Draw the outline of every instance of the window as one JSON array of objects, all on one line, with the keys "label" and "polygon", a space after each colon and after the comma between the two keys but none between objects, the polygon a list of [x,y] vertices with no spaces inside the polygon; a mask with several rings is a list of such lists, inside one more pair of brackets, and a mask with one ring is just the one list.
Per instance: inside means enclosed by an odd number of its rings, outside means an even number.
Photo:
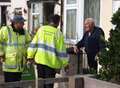
[{"label": "window", "polygon": [[84,14],[84,0],[63,0],[65,1],[64,4],[64,19],[63,28],[64,28],[63,30],[65,38],[66,43],[74,44],[80,40],[82,38],[83,34],[83,20],[84,16],[83,18]]},{"label": "window", "polygon": [[0,8],[0,29],[1,27],[1,6]]},{"label": "window", "polygon": [[113,0],[113,13],[115,13],[118,9],[119,7],[120,9],[120,0]]},{"label": "window", "polygon": [[89,17],[93,18],[97,26],[98,24],[99,26],[100,20],[100,0],[84,0],[84,19],[89,18]]},{"label": "window", "polygon": [[8,6],[0,6],[0,26],[6,25],[7,22],[6,17],[7,13],[6,15],[7,7]]},{"label": "window", "polygon": [[11,2],[11,0],[0,0],[0,2]]},{"label": "window", "polygon": [[76,9],[72,9],[74,10],[67,10],[67,19],[66,17],[67,22],[66,26],[68,30],[69,29],[68,31],[67,29],[66,35],[67,38],[70,39],[75,39],[76,37],[76,30],[73,29],[76,29]]},{"label": "window", "polygon": [[43,13],[42,8],[42,3],[32,3],[31,6],[31,15],[32,13],[31,18],[31,22],[30,20],[31,24],[30,22],[31,26],[30,24],[31,28],[30,26],[31,32],[33,35],[37,30],[43,23],[43,18],[42,17]]},{"label": "window", "polygon": [[75,4],[76,2],[76,0],[67,0],[67,4]]}]

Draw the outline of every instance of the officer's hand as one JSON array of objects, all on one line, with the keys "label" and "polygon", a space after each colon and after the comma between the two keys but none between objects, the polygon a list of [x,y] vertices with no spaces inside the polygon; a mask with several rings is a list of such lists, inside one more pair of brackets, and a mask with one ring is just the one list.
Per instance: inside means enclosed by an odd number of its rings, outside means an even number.
[{"label": "officer's hand", "polygon": [[74,48],[74,52],[77,53],[79,52],[79,48],[78,50],[77,46],[72,47]]},{"label": "officer's hand", "polygon": [[0,63],[3,63],[4,61],[4,57],[2,56],[0,56]]},{"label": "officer's hand", "polygon": [[68,64],[65,68],[65,72],[68,72],[69,70],[69,66]]},{"label": "officer's hand", "polygon": [[28,65],[35,64],[34,59],[30,58],[29,59],[28,57],[27,62]]}]

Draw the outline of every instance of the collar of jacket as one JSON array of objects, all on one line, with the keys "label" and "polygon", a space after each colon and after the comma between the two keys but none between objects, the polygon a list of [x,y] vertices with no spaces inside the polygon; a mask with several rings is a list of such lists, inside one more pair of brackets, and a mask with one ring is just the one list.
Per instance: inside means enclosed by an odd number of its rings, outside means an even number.
[{"label": "collar of jacket", "polygon": [[23,29],[15,29],[15,28],[12,24],[13,31],[20,34],[21,35],[25,35],[25,30]]}]

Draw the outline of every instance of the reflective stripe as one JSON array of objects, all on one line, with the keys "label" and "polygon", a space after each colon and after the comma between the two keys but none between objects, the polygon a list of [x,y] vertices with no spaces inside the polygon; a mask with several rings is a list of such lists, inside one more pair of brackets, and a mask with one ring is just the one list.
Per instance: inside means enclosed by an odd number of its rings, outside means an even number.
[{"label": "reflective stripe", "polygon": [[38,44],[44,44],[48,46],[53,47],[55,46],[54,43],[49,44],[43,41],[38,41]]},{"label": "reflective stripe", "polygon": [[11,65],[3,64],[4,68],[7,69],[16,69],[17,67],[17,65]]},{"label": "reflective stripe", "polygon": [[[35,48],[38,46],[40,45],[38,44],[44,44],[44,42],[42,41],[38,41],[38,43],[34,44],[36,43],[32,43],[31,42],[30,47]],[[54,47],[54,44],[51,44],[45,43],[46,46]]]},{"label": "reflective stripe", "polygon": [[3,47],[4,43],[4,42],[0,42],[0,43]]},{"label": "reflective stripe", "polygon": [[37,44],[35,44],[31,43],[29,47],[32,48],[36,48],[37,46]]},{"label": "reflective stripe", "polygon": [[[12,32],[11,32],[9,27],[7,25],[8,31],[8,41],[9,39],[8,43],[3,43],[3,45],[15,46],[16,47],[25,45],[25,43],[26,37],[24,37],[23,41],[24,39],[24,43],[20,44],[19,42],[18,44],[18,33],[17,36],[17,41],[13,43],[12,42]],[[26,35],[26,34],[25,33],[25,35]]]},{"label": "reflective stripe", "polygon": [[7,39],[9,39],[9,43],[13,42],[12,41],[11,38],[12,40],[11,36],[12,38],[11,32],[9,27],[7,25],[8,31],[9,38]]},{"label": "reflective stripe", "polygon": [[[64,57],[68,57],[67,56],[66,52],[59,52],[53,47],[49,46],[45,44],[39,44],[41,43],[37,44],[38,50],[40,47],[40,49],[50,52],[54,53],[56,56],[66,58]],[[37,48],[35,46],[37,45],[35,44],[30,44],[30,48]]]},{"label": "reflective stripe", "polygon": [[12,41],[12,32],[11,32],[9,27],[7,25],[8,31],[8,42],[7,43],[5,42],[1,42],[0,44],[4,46],[15,46],[16,47],[21,46],[25,46],[26,45],[25,42],[26,37],[25,36],[23,40],[25,41],[22,43],[18,43],[18,34],[17,37],[17,41],[15,43],[15,40],[13,44]]},{"label": "reflective stripe", "polygon": [[24,44],[12,43],[0,43],[1,44],[4,46],[24,46],[26,44],[22,43]]},{"label": "reflective stripe", "polygon": [[43,52],[48,53],[52,56],[56,56],[60,59],[62,60],[65,59],[69,59],[67,57],[69,56],[65,53],[64,52],[61,56],[60,52],[59,54],[54,52],[48,51],[42,48],[39,48],[38,51],[42,51]]}]

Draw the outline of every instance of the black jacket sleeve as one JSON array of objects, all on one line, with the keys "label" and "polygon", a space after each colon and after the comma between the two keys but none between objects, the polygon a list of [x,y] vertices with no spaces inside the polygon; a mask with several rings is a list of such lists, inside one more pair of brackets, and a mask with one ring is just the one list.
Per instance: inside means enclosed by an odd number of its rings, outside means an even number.
[{"label": "black jacket sleeve", "polygon": [[[84,35],[81,41],[80,41],[76,44],[74,45],[77,46],[78,49],[82,47],[84,47],[84,39],[85,35]],[[71,54],[75,54],[74,49],[74,47],[70,47],[66,49],[67,51],[67,53]]]},{"label": "black jacket sleeve", "polygon": [[99,47],[100,51],[106,47],[105,39],[105,35],[102,29],[100,29],[100,34]]},{"label": "black jacket sleeve", "polygon": [[76,44],[77,48],[79,48],[84,47],[85,39],[85,35],[87,34],[84,34],[82,40],[81,40]]}]

